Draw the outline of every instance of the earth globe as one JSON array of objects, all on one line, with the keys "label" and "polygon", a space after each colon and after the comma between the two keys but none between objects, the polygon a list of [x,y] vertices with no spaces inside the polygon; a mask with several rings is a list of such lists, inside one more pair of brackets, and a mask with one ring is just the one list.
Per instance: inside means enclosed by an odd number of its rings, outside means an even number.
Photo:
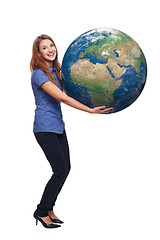
[{"label": "earth globe", "polygon": [[98,28],[89,31],[79,36],[71,43],[66,51],[62,61],[62,77],[67,94],[87,106],[93,108],[99,106],[113,107],[114,109],[113,113],[123,110],[132,104],[140,95],[145,85],[147,74],[147,66],[144,54],[135,40],[126,34],[116,29],[104,28]]}]

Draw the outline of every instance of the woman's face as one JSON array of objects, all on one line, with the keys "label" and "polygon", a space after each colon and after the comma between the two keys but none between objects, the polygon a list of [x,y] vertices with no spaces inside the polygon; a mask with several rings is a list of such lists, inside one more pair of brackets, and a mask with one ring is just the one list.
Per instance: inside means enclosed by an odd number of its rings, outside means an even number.
[{"label": "woman's face", "polygon": [[39,52],[40,54],[46,62],[48,66],[51,66],[56,57],[56,49],[53,43],[53,42],[48,39],[45,39],[41,41],[39,47]]}]

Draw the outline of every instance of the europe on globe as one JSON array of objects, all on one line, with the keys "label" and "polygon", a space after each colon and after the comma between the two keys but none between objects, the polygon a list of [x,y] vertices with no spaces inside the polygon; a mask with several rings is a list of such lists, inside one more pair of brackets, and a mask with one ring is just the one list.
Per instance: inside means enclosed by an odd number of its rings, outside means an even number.
[{"label": "europe on globe", "polygon": [[120,111],[131,105],[138,97],[141,93],[145,85],[147,74],[147,66],[144,54],[138,44],[128,35],[118,30],[107,28],[99,28],[88,31],[76,38],[69,46],[64,55],[62,63],[62,77],[67,94],[70,96],[89,107],[106,106],[107,108],[112,107],[115,109],[112,113]]}]

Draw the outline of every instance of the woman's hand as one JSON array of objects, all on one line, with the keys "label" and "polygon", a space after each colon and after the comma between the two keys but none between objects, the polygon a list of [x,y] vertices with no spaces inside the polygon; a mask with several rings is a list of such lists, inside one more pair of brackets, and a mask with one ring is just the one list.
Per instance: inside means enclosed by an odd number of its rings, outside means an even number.
[{"label": "woman's hand", "polygon": [[101,107],[96,107],[92,109],[91,108],[91,113],[99,113],[100,114],[105,113],[109,113],[113,111],[114,110],[113,107],[109,108],[107,108],[104,106],[99,106]]}]

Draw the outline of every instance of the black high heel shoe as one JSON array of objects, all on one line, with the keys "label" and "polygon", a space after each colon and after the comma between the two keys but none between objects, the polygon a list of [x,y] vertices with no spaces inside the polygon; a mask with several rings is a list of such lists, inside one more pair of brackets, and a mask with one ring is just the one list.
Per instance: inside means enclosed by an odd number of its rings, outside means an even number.
[{"label": "black high heel shoe", "polygon": [[59,219],[60,218],[53,219],[49,216],[52,222],[55,223],[63,224],[64,222]]},{"label": "black high heel shoe", "polygon": [[43,221],[38,215],[37,217],[34,213],[34,217],[36,220],[36,224],[37,226],[39,220],[45,228],[57,228],[62,226],[60,225],[55,224],[51,223],[53,224],[48,224]]}]

